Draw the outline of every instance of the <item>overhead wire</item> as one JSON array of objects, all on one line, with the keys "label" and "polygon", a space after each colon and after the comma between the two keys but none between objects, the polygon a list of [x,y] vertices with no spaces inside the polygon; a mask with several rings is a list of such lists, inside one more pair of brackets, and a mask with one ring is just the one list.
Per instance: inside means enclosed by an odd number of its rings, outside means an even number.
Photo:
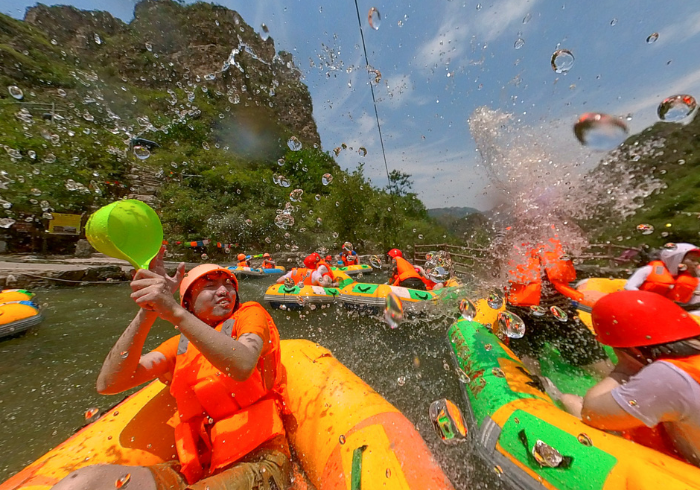
[{"label": "overhead wire", "polygon": [[[392,197],[392,201],[393,203],[394,193],[391,184],[390,174],[388,166],[380,121],[379,119],[375,93],[371,80],[369,82],[372,98],[375,115],[379,136],[383,159],[390,193]],[[362,25],[359,8],[357,0],[354,0],[357,16],[358,23],[366,65],[367,71],[369,75],[370,66],[366,46]]]}]

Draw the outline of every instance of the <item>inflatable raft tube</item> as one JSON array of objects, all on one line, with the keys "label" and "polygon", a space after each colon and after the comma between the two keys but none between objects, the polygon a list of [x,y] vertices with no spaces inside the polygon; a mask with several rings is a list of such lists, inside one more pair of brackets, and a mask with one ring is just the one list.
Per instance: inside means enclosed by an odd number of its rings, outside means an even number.
[{"label": "inflatable raft tube", "polygon": [[334,273],[335,278],[339,284],[337,288],[307,285],[301,287],[297,286],[287,286],[284,284],[274,284],[267,289],[264,298],[273,308],[288,309],[298,309],[302,308],[306,305],[330,304],[339,301],[341,289],[355,282],[343,272],[338,271]]},{"label": "inflatable raft tube", "polygon": [[4,290],[0,297],[4,296],[2,305],[0,303],[0,338],[16,335],[26,331],[40,323],[44,319],[41,314],[37,305],[28,300],[12,300],[8,301],[8,297],[14,297],[19,295],[26,297],[23,293],[6,293]]},{"label": "inflatable raft tube", "polygon": [[285,268],[281,266],[274,268],[268,269],[262,268],[240,267],[234,267],[232,266],[227,268],[232,271],[236,276],[253,277],[265,277],[265,276],[282,274],[285,272]]},{"label": "inflatable raft tube", "polygon": [[377,313],[385,307],[387,296],[392,292],[400,298],[405,311],[412,312],[417,312],[429,305],[445,299],[458,299],[455,290],[459,284],[451,279],[444,288],[434,291],[426,291],[382,284],[354,283],[347,285],[340,290],[340,300],[347,308],[366,309]]},{"label": "inflatable raft tube", "polygon": [[[467,416],[471,440],[479,457],[486,462],[509,488],[525,489],[608,490],[626,489],[645,490],[675,490],[696,488],[700,477],[700,469],[657,451],[593,428],[558,408],[542,389],[537,378],[531,375],[511,350],[483,323],[461,319],[449,328],[448,335],[451,353],[461,381],[468,408]],[[576,378],[571,372],[567,377],[575,382],[563,387],[567,391],[582,394],[596,381],[589,378]],[[543,363],[543,374],[553,374],[545,371],[547,364]]]},{"label": "inflatable raft tube", "polygon": [[373,268],[369,265],[365,264],[356,264],[348,266],[331,267],[331,269],[334,273],[338,272],[342,272],[348,275],[348,276],[352,276],[363,273],[369,273],[373,272]]},{"label": "inflatable raft tube", "polygon": [[[288,402],[293,415],[286,423],[289,440],[307,476],[318,490],[379,489],[454,490],[411,422],[376,392],[333,357],[330,351],[306,340],[284,340],[282,344],[282,361],[288,371]],[[112,409],[2,484],[0,490],[47,490],[73,470],[95,463],[116,463],[126,465],[152,465],[175,458],[173,421],[176,416],[174,400],[165,385],[156,380]],[[360,481],[361,487],[352,486],[352,479]]]}]

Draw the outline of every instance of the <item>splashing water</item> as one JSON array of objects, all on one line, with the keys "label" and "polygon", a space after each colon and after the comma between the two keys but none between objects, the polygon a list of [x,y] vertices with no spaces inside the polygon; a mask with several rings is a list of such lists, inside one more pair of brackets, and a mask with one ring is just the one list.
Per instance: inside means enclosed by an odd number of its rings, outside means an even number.
[{"label": "splashing water", "polygon": [[379,29],[381,25],[381,15],[378,9],[371,7],[368,13],[368,22],[371,28],[375,30]]},{"label": "splashing water", "polygon": [[669,97],[663,100],[658,107],[657,111],[659,119],[669,122],[678,122],[682,121],[693,114],[697,106],[697,103],[694,97],[686,94],[682,94]]}]

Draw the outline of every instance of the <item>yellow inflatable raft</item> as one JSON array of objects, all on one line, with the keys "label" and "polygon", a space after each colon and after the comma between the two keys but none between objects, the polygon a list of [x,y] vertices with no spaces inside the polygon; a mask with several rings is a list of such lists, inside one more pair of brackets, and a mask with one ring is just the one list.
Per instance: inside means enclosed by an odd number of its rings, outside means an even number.
[{"label": "yellow inflatable raft", "polygon": [[23,332],[40,323],[43,319],[38,306],[31,301],[35,294],[28,291],[19,289],[8,289],[0,291],[0,338],[16,335]]},{"label": "yellow inflatable raft", "polygon": [[[411,422],[382,397],[333,357],[330,351],[306,340],[282,340],[282,361],[288,372],[289,407],[294,415],[287,425],[289,439],[308,478],[319,490],[384,489],[407,490],[445,490],[454,489]],[[175,453],[172,420],[175,415],[175,404],[166,386],[156,381],[136,393],[2,484],[0,490],[47,490],[73,470],[95,463],[116,463],[126,465],[150,465],[173,459]],[[360,486],[352,485],[352,480],[359,480]]]},{"label": "yellow inflatable raft", "polygon": [[[560,409],[544,391],[539,379],[531,374],[516,356],[491,330],[495,319],[503,307],[491,308],[485,300],[477,302],[474,320],[461,319],[448,330],[448,337],[452,356],[459,374],[468,408],[469,427],[476,453],[500,478],[507,488],[529,489],[594,490],[682,490],[697,489],[700,478],[700,469],[655,450],[591,427]],[[596,381],[566,365],[555,362],[548,366],[543,363],[543,373],[553,379],[563,391],[582,395]]]},{"label": "yellow inflatable raft", "polygon": [[350,284],[354,284],[354,280],[341,271],[337,271],[333,273],[339,287],[327,287],[307,285],[297,286],[288,286],[284,284],[274,284],[267,289],[264,298],[273,308],[288,309],[298,309],[302,308],[306,305],[316,304],[331,304],[337,302],[340,297],[341,289]]},{"label": "yellow inflatable raft", "polygon": [[405,311],[412,312],[417,312],[429,305],[443,299],[451,300],[459,298],[454,294],[454,289],[460,285],[456,280],[450,279],[442,289],[434,291],[427,291],[383,284],[357,283],[348,284],[340,290],[340,301],[348,307],[377,311],[385,307],[387,297],[391,292],[400,298]]}]

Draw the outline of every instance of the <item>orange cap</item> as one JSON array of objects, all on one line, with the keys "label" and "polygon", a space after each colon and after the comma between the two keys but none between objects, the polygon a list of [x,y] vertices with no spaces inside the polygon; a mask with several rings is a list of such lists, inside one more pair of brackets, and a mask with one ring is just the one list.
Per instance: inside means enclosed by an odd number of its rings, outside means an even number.
[{"label": "orange cap", "polygon": [[213,272],[221,272],[229,276],[237,292],[238,290],[238,282],[234,273],[228,269],[215,264],[203,264],[194,268],[186,273],[180,285],[180,297],[181,305],[184,306],[184,298],[187,292],[197,280]]}]

